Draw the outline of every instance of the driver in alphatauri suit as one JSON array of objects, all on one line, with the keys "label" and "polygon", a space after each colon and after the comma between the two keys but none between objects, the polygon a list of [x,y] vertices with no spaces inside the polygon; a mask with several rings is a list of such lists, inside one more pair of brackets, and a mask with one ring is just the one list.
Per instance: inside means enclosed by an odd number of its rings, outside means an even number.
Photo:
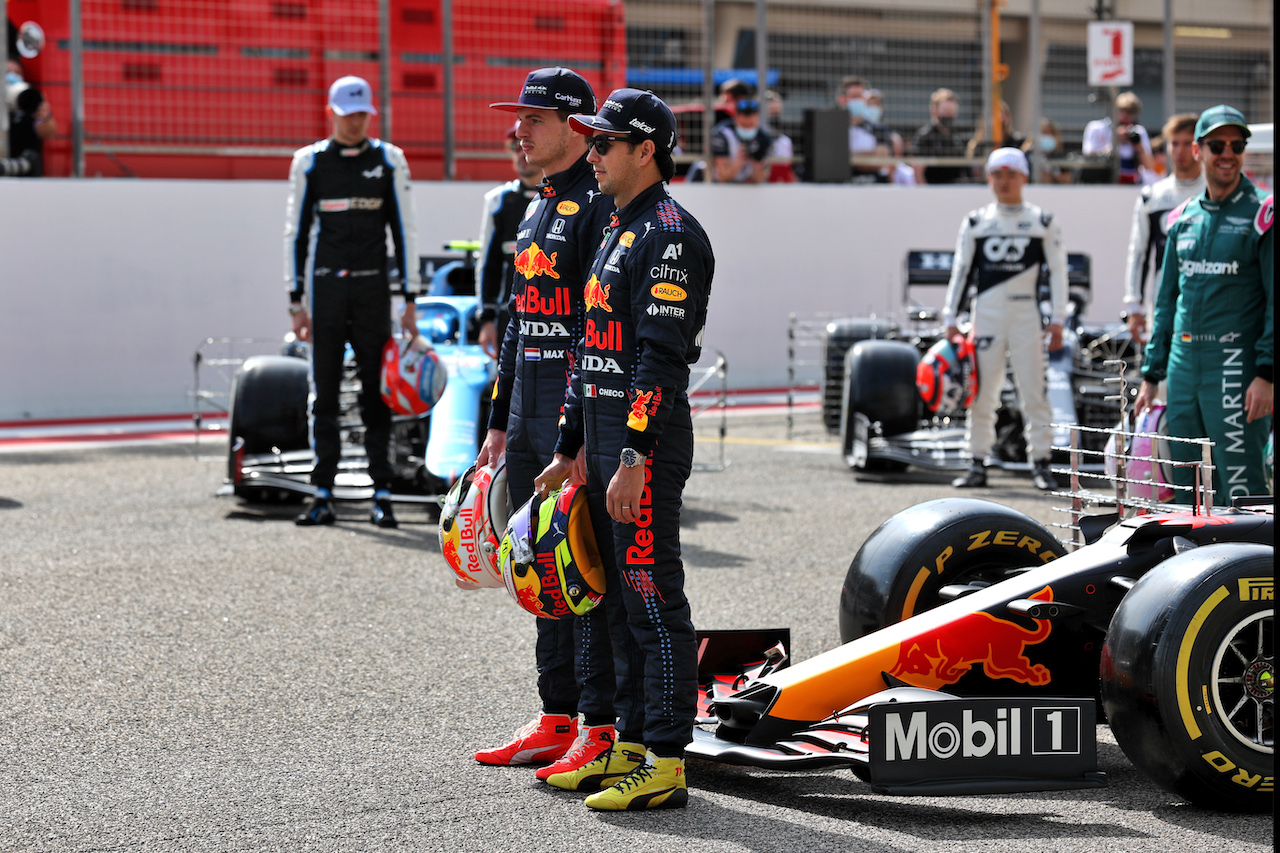
[{"label": "driver in alphatauri suit", "polygon": [[297,150],[292,161],[285,233],[285,279],[290,295],[293,330],[301,341],[311,340],[311,433],[317,460],[310,479],[318,492],[310,507],[295,520],[302,526],[334,523],[330,501],[341,455],[339,394],[347,342],[352,345],[362,390],[359,399],[368,469],[375,491],[371,522],[383,527],[396,527],[390,499],[393,472],[389,457],[392,413],[380,395],[381,355],[391,332],[392,301],[388,285],[387,232],[391,232],[405,305],[399,313],[403,327],[417,332],[413,299],[420,286],[409,170],[401,149],[364,134],[373,110],[371,86],[360,77],[342,77],[332,85],[327,112],[334,125],[334,136]]},{"label": "driver in alphatauri suit", "polygon": [[612,194],[619,207],[599,248],[587,282],[582,354],[572,377],[554,462],[536,481],[541,490],[562,483],[585,442],[590,513],[606,571],[606,604],[614,654],[618,740],[610,751],[577,771],[548,777],[554,788],[595,792],[584,801],[590,809],[619,810],[683,807],[687,801],[683,755],[696,717],[697,651],[680,554],[680,512],[684,485],[692,469],[693,437],[687,390],[691,364],[698,361],[714,267],[711,246],[703,228],[669,195],[663,182],[674,174],[675,119],[668,107],[652,93],[623,88],[612,93],[596,116],[570,118],[578,132],[593,134],[591,155],[601,189]]},{"label": "driver in alphatauri suit", "polygon": [[[1011,361],[1023,417],[1028,459],[1033,461],[1033,478],[1038,489],[1049,490],[1058,487],[1049,466],[1053,438],[1051,406],[1047,395],[1046,362],[1043,340],[1047,331],[1050,350],[1060,349],[1067,299],[1066,258],[1058,225],[1051,214],[1021,200],[1029,170],[1025,156],[1019,149],[1003,148],[992,151],[985,169],[997,201],[967,215],[959,233],[947,297],[944,319],[947,337],[957,344],[962,338],[955,321],[965,292],[972,287],[971,330],[977,357],[979,391],[967,417],[966,440],[972,463],[968,473],[952,482],[957,489],[986,486],[985,459],[996,439],[996,418],[1007,365]],[[1042,265],[1048,267],[1051,298],[1051,322],[1044,332],[1037,297],[1037,283]]]},{"label": "driver in alphatauri suit", "polygon": [[[527,204],[518,227],[508,323],[502,343],[486,439],[477,456],[477,465],[494,464],[505,450],[509,494],[514,508],[532,499],[534,478],[551,461],[570,372],[573,349],[582,332],[583,284],[611,210],[611,200],[601,193],[586,160],[586,144],[567,124],[572,113],[594,111],[595,97],[586,79],[566,68],[545,68],[530,72],[518,102],[491,105],[517,114],[517,137],[525,147],[529,161],[546,173],[537,198]],[[536,660],[542,713],[504,745],[476,752],[476,760],[488,765],[545,764],[572,759],[585,749],[613,743],[613,661],[601,611],[570,619],[536,619]],[[582,735],[596,739],[579,749],[578,712],[584,716]]]}]

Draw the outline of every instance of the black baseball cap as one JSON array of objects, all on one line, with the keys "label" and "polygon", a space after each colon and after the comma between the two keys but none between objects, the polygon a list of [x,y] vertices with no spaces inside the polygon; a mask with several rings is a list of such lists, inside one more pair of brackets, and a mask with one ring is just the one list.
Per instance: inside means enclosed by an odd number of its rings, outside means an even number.
[{"label": "black baseball cap", "polygon": [[593,113],[596,108],[594,93],[586,79],[570,69],[562,67],[540,68],[528,74],[518,101],[493,103],[489,107],[511,112],[524,108],[555,110],[564,109],[574,113]]},{"label": "black baseball cap", "polygon": [[657,150],[662,153],[672,153],[677,139],[675,118],[670,108],[659,98],[651,92],[628,88],[613,90],[595,116],[574,115],[569,118],[570,125],[579,133],[586,135],[604,134],[616,136],[628,136],[640,140],[648,139],[653,141]]}]

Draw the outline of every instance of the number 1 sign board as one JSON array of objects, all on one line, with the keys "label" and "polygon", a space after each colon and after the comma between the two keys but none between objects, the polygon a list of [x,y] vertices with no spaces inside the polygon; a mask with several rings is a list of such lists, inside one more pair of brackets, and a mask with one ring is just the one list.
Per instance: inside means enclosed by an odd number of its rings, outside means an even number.
[{"label": "number 1 sign board", "polygon": [[1112,86],[1123,87],[1133,85],[1133,23],[1126,21],[1094,21],[1088,23],[1087,55],[1088,81],[1089,86],[1103,87]]}]

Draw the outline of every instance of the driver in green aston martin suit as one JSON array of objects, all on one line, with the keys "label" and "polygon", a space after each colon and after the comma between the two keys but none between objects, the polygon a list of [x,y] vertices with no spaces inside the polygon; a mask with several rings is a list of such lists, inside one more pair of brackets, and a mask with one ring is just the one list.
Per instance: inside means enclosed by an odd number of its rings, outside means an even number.
[{"label": "driver in green aston martin suit", "polygon": [[[1250,132],[1243,115],[1231,106],[1219,105],[1206,110],[1197,121],[1194,148],[1206,175],[1206,192],[1190,199],[1170,214],[1167,243],[1151,338],[1146,350],[1142,386],[1135,404],[1139,413],[1153,404],[1159,380],[1167,378],[1168,394],[1166,417],[1170,435],[1189,438],[1208,437],[1214,442],[1213,454],[1215,503],[1228,504],[1235,496],[1267,494],[1263,457],[1273,411],[1273,197],[1257,189],[1241,172],[1242,158]],[[1191,462],[1197,457],[1194,446],[1172,443],[1173,458]],[[1175,468],[1174,481],[1185,486],[1194,482],[1191,468]]]}]

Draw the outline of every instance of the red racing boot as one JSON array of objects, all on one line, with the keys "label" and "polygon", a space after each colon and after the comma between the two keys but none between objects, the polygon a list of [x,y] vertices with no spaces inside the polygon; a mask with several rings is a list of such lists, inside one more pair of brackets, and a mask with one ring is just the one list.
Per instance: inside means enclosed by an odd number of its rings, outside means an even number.
[{"label": "red racing boot", "polygon": [[575,741],[578,731],[578,721],[576,716],[541,714],[516,731],[511,741],[503,746],[475,752],[475,759],[482,764],[505,766],[509,765],[546,764],[557,761],[566,754]]},{"label": "red racing boot", "polygon": [[538,769],[535,773],[536,778],[546,781],[551,775],[577,770],[594,760],[612,747],[616,737],[615,728],[610,725],[588,727],[584,725],[567,753],[555,763]]}]

